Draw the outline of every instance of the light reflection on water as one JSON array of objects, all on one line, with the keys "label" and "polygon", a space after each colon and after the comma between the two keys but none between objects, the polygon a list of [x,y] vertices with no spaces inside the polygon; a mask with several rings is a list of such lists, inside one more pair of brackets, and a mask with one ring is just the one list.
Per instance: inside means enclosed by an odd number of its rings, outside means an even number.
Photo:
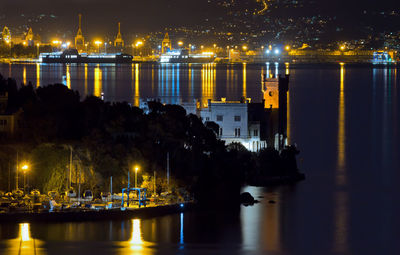
[{"label": "light reflection on water", "polygon": [[[278,72],[283,74],[290,71],[291,80],[288,98],[288,132],[291,143],[297,143],[301,151],[299,166],[307,175],[307,180],[294,187],[284,187],[273,190],[250,188],[250,193],[263,202],[252,207],[243,207],[237,216],[234,211],[227,214],[194,212],[140,220],[135,226],[133,221],[118,221],[102,223],[35,224],[29,224],[30,241],[25,245],[30,245],[34,239],[36,249],[43,254],[77,254],[108,253],[131,254],[132,236],[140,231],[141,254],[167,253],[200,254],[400,254],[400,245],[396,240],[400,223],[399,216],[400,178],[400,156],[399,73],[394,67],[379,68],[342,66],[293,68],[280,65]],[[262,101],[261,74],[272,74],[277,72],[274,62],[260,66],[246,65],[116,65],[69,65],[71,88],[79,90],[82,96],[104,92],[106,100],[126,101],[137,105],[137,96],[159,98],[170,103],[200,99],[203,104],[208,99],[218,99],[225,96],[229,100],[237,100],[246,93],[254,102]],[[16,65],[0,64],[0,73],[13,75],[19,83],[25,81],[43,86],[52,83],[62,83],[67,69],[62,65]],[[17,224],[6,225],[2,224],[0,228],[0,254],[17,254],[22,232]],[[275,200],[276,204],[269,204],[268,200]]]}]

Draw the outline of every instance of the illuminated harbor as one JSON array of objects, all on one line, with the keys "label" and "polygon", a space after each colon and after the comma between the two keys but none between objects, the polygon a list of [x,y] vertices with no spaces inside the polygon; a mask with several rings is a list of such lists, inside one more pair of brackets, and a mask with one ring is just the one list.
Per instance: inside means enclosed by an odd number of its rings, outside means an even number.
[{"label": "illuminated harbor", "polygon": [[277,255],[353,255],[400,254],[398,239],[400,204],[400,112],[399,107],[400,89],[400,1],[382,0],[378,4],[371,1],[287,0],[108,1],[76,0],[65,2],[50,0],[2,0],[0,16],[0,255],[166,254]]}]

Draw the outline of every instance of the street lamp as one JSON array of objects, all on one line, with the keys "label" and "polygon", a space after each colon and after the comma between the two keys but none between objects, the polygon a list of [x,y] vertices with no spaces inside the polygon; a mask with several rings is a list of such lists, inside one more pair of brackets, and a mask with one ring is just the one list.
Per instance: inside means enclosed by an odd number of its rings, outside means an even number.
[{"label": "street lamp", "polygon": [[39,49],[40,45],[40,43],[38,43],[36,44],[37,48],[37,55],[39,58],[40,50],[39,52],[40,47]]},{"label": "street lamp", "polygon": [[137,165],[134,170],[135,170],[135,188],[137,188],[137,173],[139,169],[139,168]]},{"label": "street lamp", "polygon": [[24,176],[24,192],[26,192],[26,174],[29,169],[29,166],[26,164],[24,164],[21,168],[23,172]]},{"label": "street lamp", "polygon": [[[142,48],[140,47],[144,45],[142,44],[144,44],[142,40],[138,40],[135,45],[136,49]],[[142,56],[142,52],[140,50],[139,52],[139,56]]]},{"label": "street lamp", "polygon": [[100,41],[95,41],[94,43],[97,45],[98,49],[98,53],[100,53],[100,45],[103,43]]}]

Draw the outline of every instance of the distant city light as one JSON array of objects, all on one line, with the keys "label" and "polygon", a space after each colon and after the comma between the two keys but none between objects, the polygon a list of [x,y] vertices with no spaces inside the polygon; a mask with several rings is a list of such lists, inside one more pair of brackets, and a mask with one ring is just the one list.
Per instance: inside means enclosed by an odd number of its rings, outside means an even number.
[{"label": "distant city light", "polygon": [[214,52],[202,52],[202,56],[203,55],[213,56],[214,54]]},{"label": "distant city light", "polygon": [[138,47],[143,45],[143,41],[140,40],[136,42],[135,46]]},{"label": "distant city light", "polygon": [[270,50],[266,50],[266,54],[270,54]]},{"label": "distant city light", "polygon": [[274,51],[276,55],[280,54],[280,50],[279,49],[275,49],[275,51]]}]

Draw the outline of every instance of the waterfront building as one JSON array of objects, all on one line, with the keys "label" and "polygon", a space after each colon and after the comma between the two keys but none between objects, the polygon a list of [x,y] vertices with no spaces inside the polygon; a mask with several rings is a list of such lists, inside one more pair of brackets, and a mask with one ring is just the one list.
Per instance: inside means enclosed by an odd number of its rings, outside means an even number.
[{"label": "waterfront building", "polygon": [[[267,128],[268,112],[264,110],[263,103],[251,103],[251,99],[244,99],[241,101],[227,101],[224,97],[219,101],[208,100],[208,104],[204,107],[200,107],[200,103],[195,100],[192,102],[179,102],[176,104],[181,106],[185,109],[187,114],[193,114],[198,116],[204,123],[209,122],[216,122],[219,126],[219,130],[218,134],[219,139],[225,141],[227,145],[234,143],[240,143],[247,149],[253,152],[257,152],[267,147]],[[147,115],[149,112],[148,102],[155,101],[162,103],[160,100],[149,99],[145,100],[141,100],[139,106]]]},{"label": "waterfront building", "polygon": [[[227,101],[224,97],[219,101],[208,100],[204,106],[199,102],[195,100],[192,102],[177,102],[176,104],[181,106],[186,110],[187,114],[195,114],[204,122],[214,122],[219,125],[218,137],[228,145],[234,143],[241,143],[248,151],[257,152],[268,147],[273,147],[277,150],[282,150],[287,144],[287,105],[289,86],[289,76],[282,77],[269,74],[262,77],[262,84],[263,100],[259,103],[252,103],[250,98],[243,98],[239,101]],[[149,113],[148,102],[155,101],[165,104],[159,100],[149,99],[140,101],[139,107],[147,114]]]},{"label": "waterfront building", "polygon": [[79,25],[76,37],[75,38],[75,48],[80,52],[84,51],[85,47],[85,40],[83,36],[81,25],[81,20],[82,16],[83,15],[79,14]]},{"label": "waterfront building", "polygon": [[118,33],[114,42],[114,46],[119,48],[123,48],[124,46],[124,40],[122,38],[120,27],[120,21],[118,24]]},{"label": "waterfront building", "polygon": [[208,106],[198,110],[198,116],[205,122],[211,121],[217,123],[219,126],[219,138],[227,143],[227,145],[234,143],[240,143],[247,149],[253,152],[257,152],[267,147],[267,143],[266,136],[262,137],[263,132],[261,123],[265,123],[266,115],[267,114],[264,110],[262,104],[255,103],[251,103],[251,99],[244,99],[241,101],[227,101],[224,97],[219,101],[208,100]]},{"label": "waterfront building", "polygon": [[283,149],[287,144],[287,108],[289,85],[289,74],[284,77],[279,76],[277,77],[270,73],[263,76],[262,89],[263,94],[264,108],[269,112],[269,116],[271,125],[267,132],[269,132],[268,137],[270,137],[269,144],[273,144],[274,147],[278,150]]}]

